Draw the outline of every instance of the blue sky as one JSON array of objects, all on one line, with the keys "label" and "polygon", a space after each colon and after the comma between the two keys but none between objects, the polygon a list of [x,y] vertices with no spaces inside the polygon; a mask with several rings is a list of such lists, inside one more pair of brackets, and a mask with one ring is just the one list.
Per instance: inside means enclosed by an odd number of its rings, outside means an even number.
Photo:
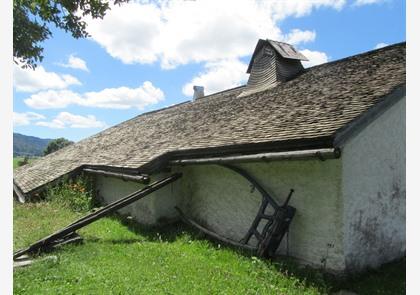
[{"label": "blue sky", "polygon": [[141,1],[112,8],[104,20],[87,20],[92,38],[76,40],[62,31],[53,29],[53,37],[44,43],[44,59],[36,71],[14,68],[14,132],[46,138],[64,137],[77,141],[142,113],[185,101],[191,99],[192,85],[204,85],[206,94],[245,84],[247,79],[246,68],[253,50],[259,38],[268,38],[291,43],[311,60],[306,66],[327,62],[363,52],[382,46],[405,41],[405,1],[391,0],[334,0],[232,1],[206,1],[151,2]]}]

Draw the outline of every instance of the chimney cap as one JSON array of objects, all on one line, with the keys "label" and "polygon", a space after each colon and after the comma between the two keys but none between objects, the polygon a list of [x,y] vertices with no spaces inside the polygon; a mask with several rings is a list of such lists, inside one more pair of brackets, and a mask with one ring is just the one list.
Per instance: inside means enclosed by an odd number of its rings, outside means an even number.
[{"label": "chimney cap", "polygon": [[204,86],[202,86],[194,85],[193,88],[194,92],[193,96],[193,100],[197,100],[196,99],[206,96],[204,94]]},{"label": "chimney cap", "polygon": [[194,91],[200,91],[204,90],[204,86],[202,86],[194,85],[193,87]]}]

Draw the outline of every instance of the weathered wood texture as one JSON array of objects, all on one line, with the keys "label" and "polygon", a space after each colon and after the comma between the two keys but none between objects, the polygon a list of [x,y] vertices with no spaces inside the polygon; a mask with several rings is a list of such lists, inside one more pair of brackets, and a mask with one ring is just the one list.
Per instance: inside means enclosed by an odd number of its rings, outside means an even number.
[{"label": "weathered wood texture", "polygon": [[[319,146],[310,148],[331,148],[336,132],[357,118],[373,106],[382,101],[383,97],[405,84],[405,43],[395,45],[306,69],[302,74],[291,80],[264,91],[240,98],[238,96],[245,87],[240,87],[207,96],[196,100],[140,115],[49,155],[37,161],[15,169],[14,174],[15,184],[25,193],[31,192],[83,166],[93,165],[141,170],[163,159],[171,161],[170,155],[192,151],[198,151],[214,157],[214,150],[233,151],[237,154],[243,153],[243,149],[253,147],[248,153],[277,151],[282,150],[299,150],[301,142],[311,143],[318,142]],[[269,146],[270,150],[257,150]]]}]

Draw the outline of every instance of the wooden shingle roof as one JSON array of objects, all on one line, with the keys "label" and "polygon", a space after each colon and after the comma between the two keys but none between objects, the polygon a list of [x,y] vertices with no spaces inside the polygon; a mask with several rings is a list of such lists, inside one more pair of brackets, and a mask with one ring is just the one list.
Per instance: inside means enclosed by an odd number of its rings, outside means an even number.
[{"label": "wooden shingle roof", "polygon": [[235,153],[250,153],[258,151],[332,147],[337,132],[356,119],[394,90],[405,86],[405,43],[398,44],[306,69],[301,75],[277,86],[245,97],[238,97],[245,87],[239,87],[159,110],[140,115],[24,166],[14,169],[14,183],[24,193],[30,193],[47,184],[86,165],[139,169],[143,172],[147,172],[173,157]]}]

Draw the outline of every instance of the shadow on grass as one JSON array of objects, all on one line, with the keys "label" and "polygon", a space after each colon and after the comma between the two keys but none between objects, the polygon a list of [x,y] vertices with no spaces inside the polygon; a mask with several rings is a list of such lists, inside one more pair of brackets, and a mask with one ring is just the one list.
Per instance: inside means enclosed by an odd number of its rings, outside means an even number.
[{"label": "shadow on grass", "polygon": [[[366,294],[405,294],[405,279],[406,275],[405,266],[405,258],[395,262],[387,264],[376,270],[370,270],[344,278],[337,277],[320,269],[316,269],[309,267],[303,267],[290,257],[280,257],[273,260],[266,260],[262,262],[268,267],[277,269],[279,273],[287,277],[294,277],[307,286],[311,286],[317,288],[322,293],[332,293],[342,290],[349,290],[361,295]],[[255,253],[225,244],[210,238],[195,228],[181,222],[172,223],[162,226],[147,226],[141,225],[134,220],[117,214],[113,214],[108,217],[117,221],[126,227],[130,231],[139,235],[139,238],[106,239],[89,236],[85,237],[85,242],[91,243],[114,244],[131,244],[147,242],[174,242],[182,236],[186,237],[191,240],[208,242],[209,246],[219,250],[221,245],[223,245],[222,249],[229,249],[239,255],[251,258]],[[53,248],[59,253],[62,251],[79,251],[71,245],[66,245]]]},{"label": "shadow on grass", "polygon": [[[303,267],[290,257],[277,257],[276,259],[262,261],[269,267],[273,267],[281,274],[288,277],[295,277],[307,286],[311,286],[328,293],[332,293],[342,290],[347,290],[355,292],[360,295],[365,294],[405,294],[405,279],[406,275],[405,266],[405,258],[382,266],[381,268],[374,270],[369,270],[358,274],[345,277],[338,277],[326,272],[321,269],[315,269],[308,266]],[[224,244],[207,236],[195,228],[180,221],[162,226],[145,226],[138,223],[134,220],[117,214],[113,214],[107,217],[119,222],[132,232],[138,234],[140,238],[116,239],[104,239],[91,236],[85,237],[84,241],[90,243],[115,244],[132,244],[146,242],[173,242],[182,236],[188,236],[188,240],[203,241],[208,242],[210,246],[219,249],[222,244],[224,249],[229,249],[239,255],[251,258],[255,253],[229,245]],[[53,248],[59,253],[63,250],[77,251],[76,248],[66,245]]]},{"label": "shadow on grass", "polygon": [[160,241],[169,242],[174,242],[178,236],[187,232],[189,233],[186,225],[181,222],[177,222],[164,225],[160,226],[148,226],[142,225],[137,222],[133,219],[128,218],[117,214],[115,214],[109,217],[116,220],[117,220],[131,231],[144,237],[147,241],[154,242],[162,242]]},{"label": "shadow on grass", "polygon": [[91,243],[110,244],[131,244],[140,243],[144,242],[144,239],[107,239],[91,237],[89,237],[84,239],[85,242]]},{"label": "shadow on grass", "polygon": [[[292,276],[303,282],[307,286],[312,286],[322,290],[328,290],[328,293],[332,293],[342,290],[354,291],[358,294],[405,294],[405,258],[384,265],[378,269],[371,269],[354,275],[338,276],[325,271],[322,269],[316,269],[309,266],[303,266],[297,263],[296,260],[290,257],[279,257],[273,260],[265,260],[264,262],[269,266],[273,266],[281,273],[286,276]],[[240,255],[248,257],[254,256],[253,252],[222,243],[207,236],[195,228],[182,222],[178,222],[162,226],[147,226],[141,225],[134,220],[118,215],[113,215],[111,218],[117,219],[131,231],[144,237],[147,241],[166,242],[173,242],[181,235],[186,234],[193,240],[207,241],[218,250],[222,244],[224,249],[228,248]]]},{"label": "shadow on grass", "polygon": [[178,221],[160,226],[145,226],[140,224],[134,220],[116,214],[111,217],[119,221],[131,231],[144,237],[149,241],[154,242],[174,242],[179,236],[187,234],[192,240],[209,242],[215,248],[219,249],[222,244],[224,248],[228,248],[239,254],[251,257],[254,253],[222,242],[206,235],[197,229],[181,221]]},{"label": "shadow on grass", "polygon": [[342,289],[350,289],[359,294],[406,294],[406,257],[383,265],[380,268],[367,270],[362,273],[352,275],[341,281],[335,282],[335,287]]}]

